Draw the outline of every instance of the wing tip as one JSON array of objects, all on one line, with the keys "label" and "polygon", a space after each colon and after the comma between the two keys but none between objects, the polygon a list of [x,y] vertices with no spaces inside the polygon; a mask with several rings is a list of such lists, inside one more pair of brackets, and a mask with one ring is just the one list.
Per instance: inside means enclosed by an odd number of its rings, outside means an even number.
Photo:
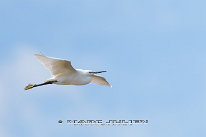
[{"label": "wing tip", "polygon": [[106,86],[107,86],[111,88],[113,87],[107,82]]},{"label": "wing tip", "polygon": [[34,54],[35,57],[41,56],[45,56],[42,54],[36,54],[38,53]]}]

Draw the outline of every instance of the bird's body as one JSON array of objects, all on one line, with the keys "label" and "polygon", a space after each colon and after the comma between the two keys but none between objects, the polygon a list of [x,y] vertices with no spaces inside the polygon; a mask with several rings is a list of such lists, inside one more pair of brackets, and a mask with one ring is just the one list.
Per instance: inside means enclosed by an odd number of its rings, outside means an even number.
[{"label": "bird's body", "polygon": [[55,76],[51,79],[48,81],[52,80],[56,80],[58,81],[54,83],[60,85],[85,85],[90,83],[92,79],[87,70],[76,69],[76,72],[75,72],[71,74],[67,73],[69,74],[60,74],[56,76]]},{"label": "bird's body", "polygon": [[58,59],[44,56],[44,55],[35,54],[34,56],[50,71],[53,77],[41,84],[30,84],[24,89],[27,90],[31,88],[48,84],[67,85],[78,85],[95,84],[107,86],[109,86],[111,87],[109,83],[107,82],[105,78],[95,75],[96,73],[100,73],[105,72],[107,71],[93,72],[88,70],[76,69],[73,68],[70,61],[66,60]]}]

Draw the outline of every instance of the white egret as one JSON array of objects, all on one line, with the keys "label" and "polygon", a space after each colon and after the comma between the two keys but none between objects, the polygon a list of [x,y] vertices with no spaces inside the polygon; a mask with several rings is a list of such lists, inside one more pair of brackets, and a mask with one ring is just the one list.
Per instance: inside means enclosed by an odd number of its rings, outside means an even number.
[{"label": "white egret", "polygon": [[25,90],[31,89],[32,88],[49,84],[66,85],[78,85],[95,84],[107,86],[111,86],[106,80],[104,77],[98,76],[94,74],[105,72],[107,71],[103,71],[95,72],[89,70],[75,69],[72,66],[70,61],[61,59],[53,58],[38,54],[34,54],[35,57],[50,71],[53,77],[40,84],[29,84],[29,85],[25,87]]}]

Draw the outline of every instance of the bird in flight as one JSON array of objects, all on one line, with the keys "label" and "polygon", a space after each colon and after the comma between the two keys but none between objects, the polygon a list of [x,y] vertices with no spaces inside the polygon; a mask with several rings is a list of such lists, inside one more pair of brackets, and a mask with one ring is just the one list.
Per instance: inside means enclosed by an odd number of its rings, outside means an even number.
[{"label": "bird in flight", "polygon": [[105,72],[107,71],[100,71],[96,72],[88,70],[76,69],[73,68],[70,61],[69,60],[65,60],[54,58],[49,57],[39,54],[34,54],[34,55],[37,59],[39,61],[51,72],[51,74],[53,77],[40,84],[29,84],[29,85],[25,87],[25,90],[31,89],[32,88],[41,86],[49,84],[66,85],[79,85],[94,84],[112,87],[106,80],[104,77],[98,76],[96,74]]}]

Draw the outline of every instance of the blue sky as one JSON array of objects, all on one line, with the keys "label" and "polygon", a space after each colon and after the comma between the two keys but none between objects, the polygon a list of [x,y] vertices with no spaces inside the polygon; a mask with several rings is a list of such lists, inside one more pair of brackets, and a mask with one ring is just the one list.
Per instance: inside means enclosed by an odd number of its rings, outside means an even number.
[{"label": "blue sky", "polygon": [[[63,136],[98,136],[103,137],[108,136],[153,137],[186,137],[205,136],[206,107],[206,42],[205,37],[206,33],[205,0],[150,0],[146,1],[138,0],[106,0],[102,1],[88,0],[32,0],[28,1],[24,0],[0,0],[0,41],[1,45],[0,56],[0,136],[9,137],[31,137],[48,136],[52,137]],[[107,70],[107,73],[102,74],[111,84],[113,88],[95,85],[75,86],[60,86],[54,85],[41,87],[25,92],[24,87],[29,83],[39,83],[50,77],[49,73],[32,55],[40,52],[48,56],[71,60],[73,67],[78,68],[96,70]],[[149,125],[142,124],[131,127],[75,127],[65,124],[56,123],[60,119],[64,120],[71,119],[149,119]]]}]

